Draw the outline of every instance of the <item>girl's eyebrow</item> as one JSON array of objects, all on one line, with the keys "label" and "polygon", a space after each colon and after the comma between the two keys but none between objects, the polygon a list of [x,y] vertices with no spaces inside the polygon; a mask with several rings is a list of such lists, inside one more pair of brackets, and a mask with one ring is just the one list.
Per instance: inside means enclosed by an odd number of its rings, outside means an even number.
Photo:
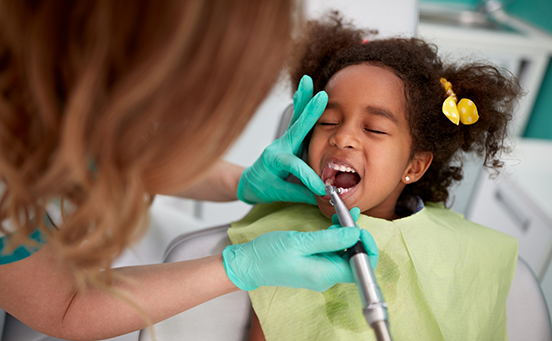
[{"label": "girl's eyebrow", "polygon": [[388,119],[398,125],[398,121],[396,117],[394,116],[392,112],[384,108],[372,106],[365,106],[365,111],[369,114],[383,117]]}]

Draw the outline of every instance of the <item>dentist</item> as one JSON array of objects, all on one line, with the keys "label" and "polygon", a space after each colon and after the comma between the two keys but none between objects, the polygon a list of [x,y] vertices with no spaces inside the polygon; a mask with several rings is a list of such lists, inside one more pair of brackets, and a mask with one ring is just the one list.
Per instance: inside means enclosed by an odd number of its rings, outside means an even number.
[{"label": "dentist", "polygon": [[[292,29],[296,28],[293,0],[203,0],[125,1],[1,0],[0,5],[0,257],[0,308],[42,333],[64,339],[104,339],[138,330],[219,296],[235,291],[275,285],[324,291],[338,282],[355,282],[347,263],[334,252],[354,245],[360,236],[357,228],[334,229],[312,233],[270,232],[248,243],[229,247],[220,255],[184,262],[110,269],[113,260],[145,231],[148,207],[155,194],[173,194],[195,199],[221,201],[240,199],[250,204],[283,201],[315,203],[314,194],[324,194],[323,182],[297,157],[303,140],[325,108],[327,100],[325,92],[313,96],[311,79],[305,78],[294,97],[295,115],[286,134],[267,148],[253,165],[246,169],[218,160],[241,132],[276,80],[289,50]],[[291,173],[301,179],[306,187],[283,181]],[[61,219],[53,219],[49,206],[61,208]]]}]

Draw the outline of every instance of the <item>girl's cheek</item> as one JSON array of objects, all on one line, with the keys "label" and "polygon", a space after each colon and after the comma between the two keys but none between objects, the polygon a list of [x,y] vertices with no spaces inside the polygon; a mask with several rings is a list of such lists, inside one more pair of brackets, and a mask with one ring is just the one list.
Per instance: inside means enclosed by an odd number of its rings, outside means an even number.
[{"label": "girl's cheek", "polygon": [[318,155],[317,149],[318,141],[314,132],[313,131],[313,135],[311,137],[308,148],[307,149],[307,163],[312,169],[316,163],[317,153]]}]

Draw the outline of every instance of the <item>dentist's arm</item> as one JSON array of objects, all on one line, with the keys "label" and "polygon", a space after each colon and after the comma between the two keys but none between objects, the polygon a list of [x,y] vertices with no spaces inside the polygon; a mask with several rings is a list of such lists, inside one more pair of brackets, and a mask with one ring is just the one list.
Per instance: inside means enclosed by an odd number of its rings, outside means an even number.
[{"label": "dentist's arm", "polygon": [[177,194],[179,197],[197,200],[205,201],[224,202],[237,200],[237,190],[239,181],[245,168],[220,159],[208,172],[206,176],[191,186],[182,191]]},{"label": "dentist's arm", "polygon": [[[47,335],[70,340],[85,340],[110,338],[147,327],[147,323],[137,310],[122,300],[101,290],[76,287],[70,270],[57,259],[53,245],[47,243],[36,253],[20,261],[0,266],[0,307],[34,329]],[[226,276],[221,255],[211,257],[190,261],[120,268],[113,271],[118,276],[125,276],[127,282],[114,278],[113,288],[122,292],[148,315],[153,324],[221,295],[239,290]]]}]

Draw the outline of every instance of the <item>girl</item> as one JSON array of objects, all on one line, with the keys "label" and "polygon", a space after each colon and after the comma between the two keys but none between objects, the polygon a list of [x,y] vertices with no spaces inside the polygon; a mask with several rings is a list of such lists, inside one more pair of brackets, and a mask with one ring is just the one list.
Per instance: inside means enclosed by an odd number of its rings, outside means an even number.
[{"label": "girl", "polygon": [[[443,206],[447,201],[451,184],[462,179],[461,152],[473,152],[483,157],[485,167],[498,171],[502,164],[498,158],[505,147],[508,123],[521,90],[515,78],[490,65],[481,64],[449,65],[440,60],[435,47],[417,39],[401,39],[367,40],[364,31],[351,28],[335,15],[325,22],[311,22],[308,27],[307,46],[291,71],[292,81],[296,85],[303,74],[312,77],[315,91],[326,91],[329,99],[327,107],[311,132],[308,148],[308,163],[324,182],[343,189],[342,199],[358,218],[357,224],[371,233],[380,251],[380,259],[375,274],[388,306],[391,335],[398,340],[444,340],[507,339],[505,305],[517,258],[517,241],[513,238],[470,222]],[[254,319],[250,339],[281,339],[308,340],[374,340],[374,335],[364,319],[356,285],[339,284],[323,293],[276,287],[264,287],[249,293],[258,319]],[[286,222],[283,226],[300,231],[313,231],[325,228],[334,211],[327,196],[317,197],[318,207],[294,204],[258,205],[249,216],[234,224],[228,233],[235,244],[269,231],[274,221]]]}]

